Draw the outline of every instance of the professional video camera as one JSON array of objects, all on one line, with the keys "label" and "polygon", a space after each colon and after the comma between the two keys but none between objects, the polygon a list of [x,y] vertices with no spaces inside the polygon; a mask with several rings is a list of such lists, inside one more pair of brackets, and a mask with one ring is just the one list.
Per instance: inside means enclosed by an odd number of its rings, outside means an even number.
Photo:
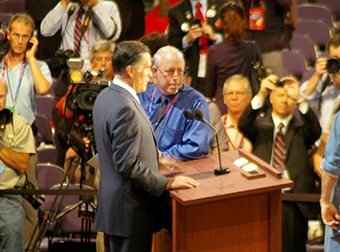
[{"label": "professional video camera", "polygon": [[326,68],[328,72],[328,73],[335,74],[339,72],[340,68],[340,59],[336,56],[334,56],[329,59],[328,59]]},{"label": "professional video camera", "polygon": [[67,63],[67,59],[68,60],[73,57],[76,57],[74,51],[70,50],[57,50],[57,52],[55,54],[55,58],[49,59],[46,60],[47,66],[48,64],[50,70],[53,77],[58,78],[58,77],[63,70],[69,70]]},{"label": "professional video camera", "polygon": [[[92,111],[95,100],[101,91],[108,86],[108,82],[105,78],[105,71],[101,70],[97,73],[86,71],[84,74],[82,70],[83,64],[83,60],[73,58],[66,61],[70,70],[70,80],[72,87],[66,99],[66,108],[73,112],[74,127],[73,132],[78,132],[79,134],[76,138],[72,135],[74,139],[78,138],[78,140],[74,141],[70,139],[70,145],[76,149],[81,149],[78,144],[73,144],[76,146],[72,146],[72,143],[81,142],[83,137],[87,137],[90,141],[90,149],[92,153],[86,155],[85,160],[96,154],[95,142],[94,141],[93,126]],[[97,77],[95,81],[93,79],[94,75]],[[82,152],[77,154],[82,155]]]}]

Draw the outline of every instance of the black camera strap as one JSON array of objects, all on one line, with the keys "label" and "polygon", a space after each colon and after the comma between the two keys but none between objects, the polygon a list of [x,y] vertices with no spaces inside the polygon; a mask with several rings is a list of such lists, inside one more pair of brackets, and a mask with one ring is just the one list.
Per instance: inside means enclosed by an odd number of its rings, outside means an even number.
[{"label": "black camera strap", "polygon": [[317,98],[315,108],[316,106],[317,111],[320,112],[322,100],[322,95],[326,88],[330,85],[331,85],[331,80],[328,74],[327,75],[326,79],[322,82],[322,87],[320,92]]},{"label": "black camera strap", "polygon": [[82,26],[81,33],[78,46],[77,47],[75,51],[78,51],[81,45],[81,41],[83,36],[87,30],[89,26],[90,21],[93,14],[93,12],[92,8],[89,8],[86,12],[84,21]]},{"label": "black camera strap", "polygon": [[[71,16],[72,16],[75,10],[75,5],[74,3],[68,11],[67,15],[67,19],[64,32],[61,34],[61,37],[63,37],[65,33],[67,25]],[[61,41],[59,47],[59,49],[61,45]]]}]

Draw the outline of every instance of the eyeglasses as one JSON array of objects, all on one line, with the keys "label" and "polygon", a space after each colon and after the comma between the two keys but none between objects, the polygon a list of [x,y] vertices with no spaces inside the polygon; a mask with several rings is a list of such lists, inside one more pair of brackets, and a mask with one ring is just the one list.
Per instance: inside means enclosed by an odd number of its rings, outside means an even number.
[{"label": "eyeglasses", "polygon": [[[174,76],[176,71],[174,70],[166,70],[163,72],[157,67],[156,67],[165,78],[170,78],[171,80]],[[184,78],[185,77],[187,73],[186,68],[185,70],[179,69],[177,71],[177,75],[180,77]]]},{"label": "eyeglasses", "polygon": [[232,98],[234,95],[238,98],[239,98],[245,95],[247,93],[245,92],[229,92],[224,95],[228,97],[228,98]]}]

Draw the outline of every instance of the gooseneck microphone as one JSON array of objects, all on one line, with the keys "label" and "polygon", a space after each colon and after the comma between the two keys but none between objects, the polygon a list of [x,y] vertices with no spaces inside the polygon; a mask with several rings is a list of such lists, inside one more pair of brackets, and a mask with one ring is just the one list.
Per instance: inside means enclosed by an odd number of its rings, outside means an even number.
[{"label": "gooseneck microphone", "polygon": [[227,167],[222,167],[221,161],[221,157],[219,145],[219,140],[218,135],[216,130],[204,117],[203,111],[198,108],[195,108],[193,112],[195,113],[193,113],[189,110],[185,110],[184,113],[184,115],[187,119],[192,120],[198,120],[206,124],[215,132],[217,145],[218,151],[219,164],[219,168],[217,168],[214,170],[214,174],[217,175],[222,175],[230,172],[230,169]]}]

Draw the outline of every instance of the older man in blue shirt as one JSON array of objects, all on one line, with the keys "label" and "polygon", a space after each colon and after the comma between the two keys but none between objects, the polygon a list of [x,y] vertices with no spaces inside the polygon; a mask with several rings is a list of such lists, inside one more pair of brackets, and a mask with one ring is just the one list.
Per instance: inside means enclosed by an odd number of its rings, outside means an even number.
[{"label": "older man in blue shirt", "polygon": [[187,160],[203,158],[209,151],[209,146],[212,139],[212,131],[209,126],[197,120],[193,121],[186,119],[183,113],[186,110],[193,111],[196,107],[202,110],[206,119],[210,121],[209,107],[204,96],[194,89],[182,83],[185,73],[185,62],[183,54],[177,48],[170,46],[164,46],[154,55],[154,63],[152,70],[157,79],[158,84],[148,85],[146,92],[138,94],[141,104],[146,112],[154,128],[157,141],[157,146],[163,156],[168,156],[182,160]]}]

